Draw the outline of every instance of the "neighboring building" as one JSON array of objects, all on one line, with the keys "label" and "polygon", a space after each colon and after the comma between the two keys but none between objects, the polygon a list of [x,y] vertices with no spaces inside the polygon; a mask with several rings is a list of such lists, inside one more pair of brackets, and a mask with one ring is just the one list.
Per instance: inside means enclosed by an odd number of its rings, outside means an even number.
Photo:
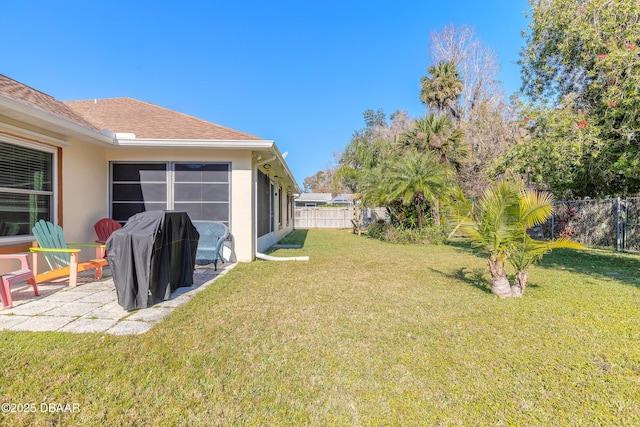
[{"label": "neighboring building", "polygon": [[353,194],[348,194],[344,193],[346,194],[339,194],[335,197],[330,200],[329,204],[333,206],[337,206],[352,207],[354,203]]},{"label": "neighboring building", "polygon": [[295,201],[295,207],[316,207],[326,205],[332,200],[332,193],[303,193],[296,196]]},{"label": "neighboring building", "polygon": [[295,197],[295,207],[308,207],[331,206],[340,206],[349,207],[353,206],[353,194],[340,194],[335,197],[333,197],[331,193],[303,193]]},{"label": "neighboring building", "polygon": [[216,220],[228,224],[232,235],[234,258],[239,261],[252,261],[257,251],[263,251],[293,230],[293,198],[300,190],[282,155],[274,142],[148,103],[129,98],[118,98],[63,102],[0,74],[0,253],[27,251],[32,241],[31,225],[39,219],[46,219],[63,226],[68,241],[90,242],[95,240],[93,225],[100,218],[111,217],[123,223],[132,215],[141,211],[164,209],[186,211],[192,219]]}]

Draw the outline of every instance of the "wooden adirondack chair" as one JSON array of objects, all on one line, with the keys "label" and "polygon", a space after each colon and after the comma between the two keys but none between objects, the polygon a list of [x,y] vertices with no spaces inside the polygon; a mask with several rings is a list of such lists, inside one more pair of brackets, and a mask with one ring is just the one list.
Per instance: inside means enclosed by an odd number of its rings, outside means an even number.
[{"label": "wooden adirondack chair", "polygon": [[94,224],[95,231],[98,238],[96,242],[101,244],[105,244],[107,240],[111,235],[115,231],[123,227],[119,222],[118,222],[110,218],[102,218]]},{"label": "wooden adirondack chair", "polygon": [[[99,255],[104,252],[105,245],[97,244],[67,244],[61,227],[45,220],[41,220],[31,229],[36,241],[30,249],[32,253],[32,268],[37,283],[44,282],[68,276],[69,280],[69,286],[74,287],[77,283],[77,273],[82,271],[95,270],[95,278],[99,280],[102,276],[102,268],[107,264],[107,260]],[[71,248],[68,246],[91,247],[96,248],[96,258],[91,260],[82,262],[78,260],[80,248]],[[50,270],[46,272],[38,274],[38,253],[43,253]]]},{"label": "wooden adirondack chair", "polygon": [[[94,224],[95,231],[98,238],[95,242],[104,245],[113,232],[123,227],[119,222],[118,222],[110,218],[102,218]],[[106,254],[106,251],[102,251],[99,253],[95,256],[104,258]]]},{"label": "wooden adirondack chair", "polygon": [[3,274],[0,277],[0,299],[5,309],[6,308],[13,308],[10,286],[13,284],[26,281],[33,286],[35,296],[39,296],[39,292],[37,286],[33,273],[28,264],[28,254],[24,253],[25,254],[0,254],[0,259],[14,259],[20,261],[20,269]]},{"label": "wooden adirondack chair", "polygon": [[196,220],[191,221],[199,233],[199,238],[196,256],[196,264],[201,265],[214,264],[214,271],[217,271],[217,262],[219,258],[224,264],[224,260],[221,254],[221,249],[225,239],[229,236],[229,228],[224,224],[216,221]]}]

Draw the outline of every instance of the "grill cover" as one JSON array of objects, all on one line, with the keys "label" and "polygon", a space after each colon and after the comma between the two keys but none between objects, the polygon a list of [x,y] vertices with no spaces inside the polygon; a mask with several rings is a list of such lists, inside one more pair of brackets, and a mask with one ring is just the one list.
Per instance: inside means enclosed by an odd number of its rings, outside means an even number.
[{"label": "grill cover", "polygon": [[112,273],[119,304],[127,311],[148,307],[169,298],[172,291],[179,287],[192,285],[199,234],[186,213],[174,211],[147,211],[132,216],[122,228],[114,232],[106,242],[107,257]]}]

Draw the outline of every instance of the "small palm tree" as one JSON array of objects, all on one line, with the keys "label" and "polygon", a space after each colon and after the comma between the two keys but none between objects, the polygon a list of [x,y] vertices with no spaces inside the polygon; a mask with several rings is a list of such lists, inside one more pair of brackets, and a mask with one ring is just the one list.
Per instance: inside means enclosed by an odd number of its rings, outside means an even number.
[{"label": "small palm tree", "polygon": [[[555,248],[583,248],[580,244],[564,239],[552,241],[536,241],[527,234],[528,229],[545,221],[551,216],[553,197],[550,193],[527,190],[522,182],[501,180],[487,188],[469,217],[464,219],[460,228],[471,240],[474,247],[481,247],[489,253],[488,264],[491,276],[492,292],[501,297],[518,297],[523,295],[526,286],[528,269],[546,253]],[[516,269],[516,279],[514,285],[510,287],[505,268],[507,261]]]},{"label": "small palm tree", "polygon": [[553,198],[550,193],[529,191],[522,188],[519,193],[520,237],[512,242],[509,246],[509,263],[515,268],[515,281],[511,288],[512,296],[519,297],[523,295],[526,287],[529,268],[545,254],[556,248],[569,248],[580,249],[584,247],[580,244],[564,238],[551,241],[541,241],[533,239],[527,233],[528,229],[545,222],[550,218],[553,210]]},{"label": "small palm tree", "polygon": [[434,152],[419,153],[415,151],[408,151],[386,166],[379,178],[381,185],[377,187],[383,203],[389,203],[400,199],[404,205],[413,205],[416,210],[418,222],[418,228],[422,230],[425,224],[424,212],[422,206],[425,201],[429,201],[432,208],[432,216],[435,224],[440,225],[440,216],[438,210],[435,206],[434,201],[448,194],[453,187],[453,174],[449,165],[439,162]]},{"label": "small palm tree", "polygon": [[518,207],[518,190],[513,183],[506,181],[499,181],[486,189],[483,195],[468,217],[464,218],[460,230],[470,238],[473,247],[480,247],[489,253],[488,264],[491,277],[492,292],[501,297],[511,296],[511,290],[506,271],[506,261],[509,256],[509,245],[518,237],[516,233],[519,214]]}]

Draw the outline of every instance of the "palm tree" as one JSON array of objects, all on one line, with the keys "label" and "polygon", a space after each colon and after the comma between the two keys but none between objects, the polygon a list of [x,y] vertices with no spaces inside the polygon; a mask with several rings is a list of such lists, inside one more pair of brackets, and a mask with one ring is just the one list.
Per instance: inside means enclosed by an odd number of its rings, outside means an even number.
[{"label": "palm tree", "polygon": [[431,66],[427,70],[429,75],[422,77],[420,98],[422,102],[430,108],[442,113],[448,113],[455,119],[459,118],[459,111],[458,101],[463,90],[463,82],[454,62],[443,61]]},{"label": "palm tree", "polygon": [[430,201],[434,223],[440,224],[439,210],[434,208],[434,201],[448,194],[453,187],[452,180],[453,174],[449,165],[439,162],[435,154],[429,151],[422,153],[408,151],[385,166],[378,178],[376,187],[381,202],[387,204],[400,199],[404,205],[413,205],[417,211],[418,227],[421,231],[425,224],[423,205],[424,201]]},{"label": "palm tree", "polygon": [[419,151],[433,151],[438,153],[439,161],[443,163],[450,163],[457,172],[469,153],[468,146],[464,144],[462,131],[457,127],[449,116],[442,114],[438,114],[430,113],[419,119],[413,120],[411,129],[403,134],[401,141],[407,146],[412,147]]},{"label": "palm tree", "polygon": [[[447,115],[430,113],[424,117],[413,121],[411,129],[403,134],[401,140],[405,146],[421,152],[429,151],[435,153],[438,161],[445,164],[450,164],[457,173],[460,169],[469,152],[466,145],[463,140],[463,135],[461,131]],[[440,226],[439,218],[440,204],[439,198],[433,199],[433,209],[436,213],[434,217],[435,224],[436,226]],[[436,217],[439,221],[435,221]]]},{"label": "palm tree", "polygon": [[584,247],[580,244],[564,238],[551,241],[541,241],[533,239],[528,235],[527,230],[532,227],[545,222],[550,218],[553,210],[553,197],[550,193],[529,191],[522,188],[519,195],[520,237],[512,242],[509,246],[510,255],[508,260],[515,270],[515,278],[514,283],[511,287],[512,296],[519,297],[523,295],[526,287],[529,268],[545,254],[556,248],[569,248],[580,249]]},{"label": "palm tree", "polygon": [[509,254],[508,245],[516,238],[514,231],[518,216],[518,190],[513,183],[506,181],[499,181],[495,184],[488,187],[470,215],[470,217],[464,218],[460,230],[470,238],[473,247],[480,247],[489,253],[488,264],[491,277],[492,292],[501,297],[511,296],[511,289],[507,278],[505,265]]},{"label": "palm tree", "polygon": [[[550,193],[527,190],[522,182],[500,180],[487,188],[470,215],[470,220],[465,218],[460,229],[470,238],[474,247],[480,247],[489,253],[488,264],[491,276],[492,292],[501,297],[518,297],[524,295],[529,267],[549,251],[555,248],[581,248],[582,246],[574,242],[564,239],[546,242],[533,240],[527,233],[528,229],[545,221],[551,216],[553,199]],[[506,273],[505,265],[507,261],[516,269],[516,279],[514,285],[510,286]]]}]

